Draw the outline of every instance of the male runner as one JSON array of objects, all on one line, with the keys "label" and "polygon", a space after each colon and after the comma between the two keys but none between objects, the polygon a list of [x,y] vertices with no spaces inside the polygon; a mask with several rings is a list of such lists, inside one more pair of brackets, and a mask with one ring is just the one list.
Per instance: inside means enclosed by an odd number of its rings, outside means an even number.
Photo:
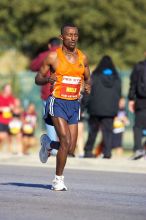
[{"label": "male runner", "polygon": [[[62,47],[53,52],[48,54],[47,58],[45,59],[41,68],[35,79],[36,84],[40,85],[44,84],[48,82],[54,84],[53,89],[52,96],[49,97],[47,101],[46,108],[48,115],[50,115],[59,138],[60,146],[57,154],[56,169],[56,173],[55,178],[52,185],[52,189],[57,190],[68,190],[64,183],[63,173],[67,158],[68,153],[73,153],[76,145],[78,130],[79,107],[79,103],[80,91],[84,81],[84,89],[88,94],[90,91],[90,73],[87,59],[86,55],[76,48],[76,46],[78,39],[78,29],[75,25],[67,24],[61,28],[61,34],[60,38],[63,44]],[[40,160],[44,163],[48,160],[48,153],[53,147],[54,143],[47,136],[43,135],[41,139],[42,145],[39,155],[40,155]],[[50,69],[51,74],[50,78],[45,76]]]}]

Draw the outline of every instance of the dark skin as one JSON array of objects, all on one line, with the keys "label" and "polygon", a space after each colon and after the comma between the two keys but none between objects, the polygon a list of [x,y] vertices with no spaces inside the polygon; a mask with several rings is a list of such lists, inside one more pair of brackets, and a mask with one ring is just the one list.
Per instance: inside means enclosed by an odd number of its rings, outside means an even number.
[{"label": "dark skin", "polygon": [[[52,118],[54,126],[58,135],[60,142],[60,146],[57,155],[56,175],[60,176],[64,173],[63,172],[66,162],[68,153],[69,154],[73,154],[76,144],[78,132],[78,125],[76,124],[68,124],[66,120],[60,117],[55,117],[53,116]],[[65,27],[62,34],[59,39],[61,39],[63,44],[62,46],[62,50],[66,58],[69,62],[75,64],[78,59],[78,54],[76,49],[76,45],[78,40],[78,29],[75,27]],[[49,69],[52,73],[49,79],[50,80],[49,82],[53,84],[57,79],[55,72],[56,69],[58,64],[57,55],[56,51],[48,54],[48,56],[44,61],[39,73],[37,75],[35,80],[37,85],[41,85],[42,81],[45,85],[46,75]],[[90,73],[87,58],[85,54],[83,58],[85,70],[84,75],[84,89],[88,94],[90,91]]]}]

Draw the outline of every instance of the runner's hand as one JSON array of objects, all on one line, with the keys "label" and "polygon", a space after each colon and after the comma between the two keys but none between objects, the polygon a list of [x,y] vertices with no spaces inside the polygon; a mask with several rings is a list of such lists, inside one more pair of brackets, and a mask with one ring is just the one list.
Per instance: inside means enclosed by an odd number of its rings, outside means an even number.
[{"label": "runner's hand", "polygon": [[57,79],[56,74],[54,73],[52,73],[49,78],[49,82],[52,84],[54,84]]},{"label": "runner's hand", "polygon": [[89,82],[85,82],[84,87],[85,92],[88,94],[89,94],[91,90],[91,86]]}]

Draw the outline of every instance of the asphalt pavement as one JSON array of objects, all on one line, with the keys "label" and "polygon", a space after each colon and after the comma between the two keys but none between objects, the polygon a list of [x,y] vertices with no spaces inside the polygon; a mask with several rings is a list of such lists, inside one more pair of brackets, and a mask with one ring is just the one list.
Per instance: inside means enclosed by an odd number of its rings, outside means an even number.
[{"label": "asphalt pavement", "polygon": [[47,164],[41,164],[37,154],[27,156],[23,156],[0,154],[0,220],[77,220],[97,220],[146,220],[146,161],[144,158],[137,161],[130,161],[126,157],[119,159],[114,158],[110,160],[100,159],[68,158],[66,168],[64,173],[65,177],[65,183],[68,188],[68,192],[55,192],[51,190],[51,184],[54,177],[55,169],[55,157],[50,157]]}]

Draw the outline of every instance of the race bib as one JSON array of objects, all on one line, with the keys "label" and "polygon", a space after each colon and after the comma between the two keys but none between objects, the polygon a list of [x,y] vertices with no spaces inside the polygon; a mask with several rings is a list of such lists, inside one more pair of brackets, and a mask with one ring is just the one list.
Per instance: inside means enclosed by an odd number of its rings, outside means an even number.
[{"label": "race bib", "polygon": [[79,77],[73,77],[67,76],[63,76],[61,87],[60,95],[63,97],[68,98],[78,98],[80,92],[81,84],[81,78]]},{"label": "race bib", "polygon": [[22,122],[18,120],[16,121],[17,120],[12,120],[9,124],[10,133],[14,135],[19,134],[21,132]]},{"label": "race bib", "polygon": [[12,115],[11,111],[9,107],[8,107],[4,108],[4,109],[2,113],[2,117],[6,119],[8,119],[12,117]]},{"label": "race bib", "polygon": [[124,131],[125,129],[125,127],[123,121],[122,121],[118,118],[117,117],[114,119],[113,126],[113,132],[116,133],[120,133]]},{"label": "race bib", "polygon": [[33,134],[34,130],[34,129],[31,124],[24,124],[22,129],[25,135],[26,134]]},{"label": "race bib", "polygon": [[124,123],[120,120],[118,118],[114,120],[113,127],[116,128],[123,128],[124,127]]}]

